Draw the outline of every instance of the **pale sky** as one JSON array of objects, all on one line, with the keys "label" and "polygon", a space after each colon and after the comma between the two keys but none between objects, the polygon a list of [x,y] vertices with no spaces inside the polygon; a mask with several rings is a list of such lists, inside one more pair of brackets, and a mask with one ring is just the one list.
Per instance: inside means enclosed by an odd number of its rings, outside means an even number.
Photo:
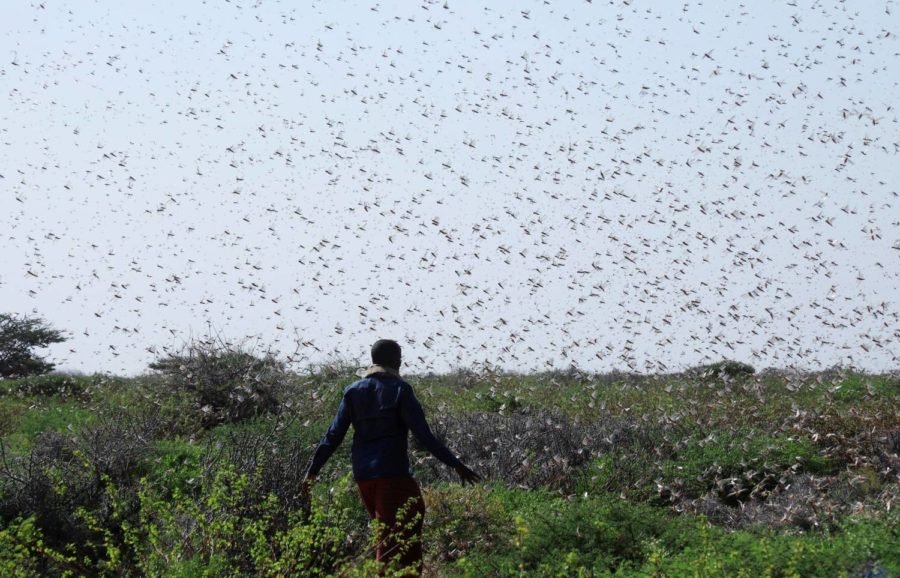
[{"label": "pale sky", "polygon": [[365,364],[369,344],[382,337],[400,340],[409,369],[420,373],[487,364],[517,371],[575,366],[590,371],[674,371],[728,357],[764,367],[819,369],[841,364],[878,372],[900,368],[900,250],[898,90],[898,8],[894,1],[612,2],[236,2],[47,1],[6,3],[0,27],[0,192],[3,257],[0,266],[0,301],[5,312],[40,315],[71,338],[48,352],[61,369],[138,375],[159,353],[212,331],[230,341],[251,340],[303,365],[339,358]]}]

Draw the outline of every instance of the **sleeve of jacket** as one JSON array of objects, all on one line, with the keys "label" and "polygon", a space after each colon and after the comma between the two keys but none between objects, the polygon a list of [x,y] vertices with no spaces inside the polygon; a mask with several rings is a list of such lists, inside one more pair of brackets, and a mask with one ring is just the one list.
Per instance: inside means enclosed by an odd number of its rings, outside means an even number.
[{"label": "sleeve of jacket", "polygon": [[434,436],[428,425],[421,405],[409,386],[405,385],[402,390],[400,398],[400,407],[402,418],[420,444],[442,462],[451,467],[462,465],[461,461],[442,443]]},{"label": "sleeve of jacket", "polygon": [[348,403],[346,401],[346,393],[341,401],[334,419],[332,423],[320,442],[314,455],[306,474],[313,476],[317,475],[327,461],[343,441],[351,423],[351,417]]}]

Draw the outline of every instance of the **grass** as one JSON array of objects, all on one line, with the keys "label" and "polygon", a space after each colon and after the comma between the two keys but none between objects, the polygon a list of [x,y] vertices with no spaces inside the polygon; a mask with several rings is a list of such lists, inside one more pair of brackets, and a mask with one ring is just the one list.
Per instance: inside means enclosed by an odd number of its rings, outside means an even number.
[{"label": "grass", "polygon": [[4,408],[3,412],[11,418],[5,427],[9,430],[3,437],[3,442],[10,451],[20,453],[29,451],[38,437],[47,432],[69,432],[77,430],[93,421],[95,417],[94,412],[74,402],[50,399],[35,403],[22,400],[2,400],[0,407]]},{"label": "grass", "polygon": [[858,373],[852,373],[844,377],[832,391],[835,400],[843,402],[856,402],[873,396],[882,397],[891,397],[896,398],[900,393],[900,379],[888,376],[869,376]]}]

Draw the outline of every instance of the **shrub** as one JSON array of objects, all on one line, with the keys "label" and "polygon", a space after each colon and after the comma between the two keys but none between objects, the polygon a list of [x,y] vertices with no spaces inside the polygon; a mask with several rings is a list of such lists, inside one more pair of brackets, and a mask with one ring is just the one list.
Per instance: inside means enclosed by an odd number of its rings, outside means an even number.
[{"label": "shrub", "polygon": [[31,376],[8,382],[5,394],[23,397],[50,397],[69,398],[81,400],[87,398],[94,381],[91,377],[61,373],[52,373],[41,375]]},{"label": "shrub", "polygon": [[491,489],[483,486],[466,488],[455,485],[423,486],[423,493],[426,504],[426,514],[423,536],[429,559],[442,563],[451,562],[478,552],[492,552],[508,550],[512,544],[511,537],[514,528],[500,500]]},{"label": "shrub", "polygon": [[312,450],[307,440],[295,434],[291,424],[275,419],[252,425],[223,426],[224,431],[213,430],[214,435],[201,461],[202,476],[206,479],[213,479],[222,467],[253,474],[248,480],[248,496],[275,496],[283,518],[289,513],[301,508],[300,483],[311,458]]},{"label": "shrub", "polygon": [[33,519],[24,520],[17,518],[0,530],[0,575],[12,578],[25,578],[38,575],[38,565],[29,547],[36,542],[36,533]]},{"label": "shrub", "polygon": [[[223,467],[214,478],[204,481],[200,496],[192,496],[179,491],[159,493],[154,485],[142,482],[135,501],[112,483],[105,488],[110,513],[103,519],[96,511],[79,509],[74,514],[89,531],[71,535],[56,547],[48,529],[37,523],[35,517],[15,518],[0,530],[0,575],[27,578],[51,575],[88,576],[272,576],[332,576],[367,544],[360,537],[365,528],[351,521],[352,516],[340,504],[347,496],[357,500],[346,483],[322,500],[315,500],[309,508],[293,512],[284,528],[272,524],[279,507],[274,496],[255,496],[251,476]],[[371,564],[362,563],[370,571],[363,575],[372,576]]]},{"label": "shrub", "polygon": [[202,462],[204,455],[204,449],[202,445],[194,444],[178,439],[164,439],[155,443],[144,461],[145,481],[159,488],[161,492],[167,491],[172,492],[179,491],[186,494],[197,488],[203,475]]},{"label": "shrub", "polygon": [[71,573],[80,571],[84,574],[84,567],[76,562],[73,558],[44,545],[42,534],[33,517],[23,518],[19,517],[9,522],[4,528],[0,529],[0,576],[12,578],[37,578],[50,575],[60,575],[62,568]]},{"label": "shrub", "polygon": [[900,430],[897,426],[896,416],[900,410],[900,406],[890,400],[871,400],[871,408],[860,409],[860,402],[844,409],[837,405],[803,415],[797,421],[794,427],[816,441],[817,447],[835,464],[858,468],[867,467],[877,471],[882,481],[896,481],[900,468]]},{"label": "shrub", "polygon": [[121,411],[110,414],[99,414],[92,423],[72,432],[47,431],[38,435],[26,455],[11,455],[1,442],[0,447],[0,518],[33,517],[51,546],[72,542],[84,545],[89,544],[95,531],[86,525],[80,513],[89,514],[105,525],[111,515],[106,488],[113,483],[124,493],[133,492],[140,464],[151,449],[151,445],[161,432],[161,423],[153,412],[129,413]]},{"label": "shrub", "polygon": [[[474,413],[459,415],[435,415],[430,423],[437,437],[449,439],[451,447],[469,464],[486,479],[500,481],[508,485],[533,488],[543,486],[564,491],[571,491],[577,481],[576,473],[595,456],[609,448],[608,435],[615,426],[609,422],[602,424],[579,423],[555,411],[530,409],[507,415],[492,413]],[[424,466],[422,474],[425,479],[455,480],[455,474],[431,458],[424,457],[419,463]]]},{"label": "shrub", "polygon": [[686,544],[696,523],[691,520],[670,518],[665,512],[647,505],[626,503],[611,496],[569,499],[556,498],[522,512],[517,518],[517,542],[519,549],[519,561],[524,569],[534,571],[539,575],[577,575],[578,571],[588,570],[587,575],[602,575],[643,564],[650,554],[649,545],[654,542],[667,550],[680,551]]},{"label": "shrub", "polygon": [[199,417],[203,427],[209,428],[222,423],[232,423],[263,415],[277,412],[279,408],[279,393],[286,379],[285,365],[270,354],[259,355],[244,346],[236,346],[217,339],[201,339],[184,346],[179,352],[170,354],[153,362],[149,367],[165,376],[165,384],[178,391],[187,393],[191,401],[192,409]]},{"label": "shrub", "polygon": [[852,372],[842,377],[832,390],[834,399],[838,401],[849,402],[858,401],[867,397],[878,396],[889,398],[900,395],[900,380],[895,376],[873,376]]},{"label": "shrub", "polygon": [[724,576],[782,576],[786,577],[881,576],[892,576],[900,567],[897,551],[897,530],[888,523],[868,520],[846,520],[836,535],[779,535],[769,531],[755,532],[725,532],[700,523],[690,537],[690,543],[683,549],[665,551],[663,556],[654,558],[642,569],[647,575],[711,577]]},{"label": "shrub", "polygon": [[755,368],[748,364],[731,360],[725,360],[695,368],[689,373],[697,374],[703,377],[718,378],[726,378],[733,379],[742,376],[748,376],[755,373]]},{"label": "shrub", "polygon": [[260,493],[261,484],[254,480],[258,472],[240,473],[230,465],[222,464],[213,477],[204,478],[199,498],[192,497],[177,490],[170,496],[158,493],[151,485],[143,485],[140,494],[140,514],[138,522],[124,524],[126,541],[133,549],[137,567],[143,575],[276,576],[329,576],[366,543],[359,539],[357,548],[350,547],[349,541],[360,536],[365,527],[356,523],[347,498],[358,501],[346,479],[312,501],[311,506],[291,512],[281,524],[283,506],[274,495]]},{"label": "shrub", "polygon": [[709,491],[715,492],[723,503],[735,506],[752,498],[765,499],[775,488],[783,488],[792,475],[800,472],[823,473],[832,469],[829,461],[820,455],[810,443],[803,440],[769,436],[761,432],[737,431],[716,432],[702,439],[692,438],[685,439],[672,459],[661,464],[664,483],[671,483],[691,498],[697,497]]}]

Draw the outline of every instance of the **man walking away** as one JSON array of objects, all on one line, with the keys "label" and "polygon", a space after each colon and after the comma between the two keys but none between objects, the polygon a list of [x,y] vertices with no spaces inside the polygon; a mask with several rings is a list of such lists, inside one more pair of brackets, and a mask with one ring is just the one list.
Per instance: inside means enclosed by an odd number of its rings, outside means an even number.
[{"label": "man walking away", "polygon": [[456,470],[463,484],[480,481],[480,476],[466,466],[443,444],[435,438],[426,421],[423,410],[410,385],[400,377],[401,349],[396,341],[379,339],[371,348],[372,365],[361,378],[345,389],[334,420],[318,446],[303,482],[303,491],[308,495],[310,485],[326,462],[341,443],[350,425],[354,428],[351,456],[353,474],[369,517],[377,520],[379,529],[376,559],[385,564],[399,561],[399,567],[408,569],[410,576],[420,576],[422,569],[422,530],[425,506],[419,486],[412,476],[408,454],[408,432],[412,432],[421,445],[444,463]]}]

